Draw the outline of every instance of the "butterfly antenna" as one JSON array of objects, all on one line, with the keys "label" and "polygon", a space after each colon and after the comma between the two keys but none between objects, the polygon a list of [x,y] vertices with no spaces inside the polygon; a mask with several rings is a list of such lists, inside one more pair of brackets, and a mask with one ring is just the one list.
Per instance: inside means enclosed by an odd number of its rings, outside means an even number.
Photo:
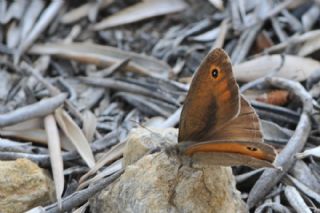
[{"label": "butterfly antenna", "polygon": [[137,121],[132,119],[129,120],[137,124],[137,126],[141,126],[140,127],[145,129],[151,132],[152,133],[156,133],[154,131],[144,125]]}]

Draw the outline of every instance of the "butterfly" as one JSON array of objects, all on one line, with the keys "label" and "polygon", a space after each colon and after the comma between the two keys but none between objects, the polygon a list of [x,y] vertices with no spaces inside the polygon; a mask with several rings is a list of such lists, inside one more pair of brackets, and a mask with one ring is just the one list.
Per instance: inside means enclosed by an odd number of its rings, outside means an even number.
[{"label": "butterfly", "polygon": [[263,136],[259,119],[254,109],[250,104],[240,93],[238,85],[234,77],[230,60],[228,56],[222,49],[218,48],[211,51],[204,59],[195,73],[183,106],[180,119],[178,141],[177,147],[179,152],[183,154],[198,158],[206,156],[204,160],[211,159],[214,164],[227,166],[244,165],[254,167],[273,167],[272,163],[275,159],[276,155],[275,149],[271,146],[263,142]]}]

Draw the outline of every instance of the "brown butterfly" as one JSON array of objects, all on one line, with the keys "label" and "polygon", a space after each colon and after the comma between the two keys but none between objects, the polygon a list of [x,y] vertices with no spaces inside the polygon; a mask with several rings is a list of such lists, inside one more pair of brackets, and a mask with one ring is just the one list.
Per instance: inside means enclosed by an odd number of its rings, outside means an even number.
[{"label": "brown butterfly", "polygon": [[213,157],[215,164],[231,166],[232,165],[245,165],[253,167],[270,167],[276,156],[274,148],[264,143],[259,119],[255,111],[244,97],[240,95],[239,88],[233,75],[231,62],[227,54],[221,49],[215,49],[208,54],[199,67],[193,78],[191,85],[182,110],[180,121],[178,141],[178,151],[188,155],[203,155]]}]

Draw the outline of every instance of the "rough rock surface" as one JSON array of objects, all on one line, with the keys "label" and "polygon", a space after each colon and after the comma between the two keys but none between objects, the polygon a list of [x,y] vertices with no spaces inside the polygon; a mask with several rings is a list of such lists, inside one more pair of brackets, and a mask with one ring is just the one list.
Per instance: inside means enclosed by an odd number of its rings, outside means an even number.
[{"label": "rough rock surface", "polygon": [[162,147],[166,145],[173,145],[177,143],[177,136],[178,132],[177,129],[172,128],[164,129],[153,129],[135,128],[137,129],[132,129],[128,137],[126,145],[124,152],[124,158],[123,162],[125,167],[132,164],[141,158],[147,153],[151,150],[155,149],[158,147]]},{"label": "rough rock surface", "polygon": [[[234,178],[230,167],[212,166],[208,166],[193,168],[184,160],[176,156],[168,154],[164,151],[146,155],[137,161],[126,161],[127,166],[123,175],[115,182],[91,200],[91,209],[93,213],[112,212],[134,212],[138,213],[151,212],[173,212],[190,212],[194,213],[211,212],[219,213],[234,212],[247,212],[245,204],[240,197],[240,193],[236,190]],[[151,141],[160,141],[165,144],[171,136],[167,137],[168,134],[176,134],[176,130],[165,130],[167,133],[163,134],[164,131],[156,133],[141,129],[132,132],[129,138],[126,153],[139,153],[139,157],[146,151],[145,147],[150,147]],[[130,160],[139,158],[131,156]],[[143,151],[135,150],[144,147]],[[140,140],[141,145],[136,145]],[[136,140],[132,141],[133,137]],[[142,137],[144,139],[138,140]]]},{"label": "rough rock surface", "polygon": [[39,205],[43,205],[54,200],[54,186],[52,180],[46,175],[44,171],[31,161],[26,159],[18,159],[15,161],[0,161],[0,213],[15,213],[24,212],[27,210]]}]

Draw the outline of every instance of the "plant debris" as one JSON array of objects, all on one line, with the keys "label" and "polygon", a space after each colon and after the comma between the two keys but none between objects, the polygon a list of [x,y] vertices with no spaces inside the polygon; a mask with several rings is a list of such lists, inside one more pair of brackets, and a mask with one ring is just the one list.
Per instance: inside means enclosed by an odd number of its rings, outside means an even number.
[{"label": "plant debris", "polygon": [[318,1],[284,0],[257,1],[247,0],[228,1],[214,0],[203,1],[189,0],[132,0],[70,1],[54,0],[15,1],[1,0],[0,8],[0,160],[10,160],[26,158],[49,170],[54,178],[57,202],[49,205],[33,209],[34,212],[85,211],[91,209],[87,201],[93,195],[117,179],[123,171],[121,162],[126,138],[130,130],[138,126],[164,128],[178,126],[181,109],[194,71],[211,48],[221,47],[230,55],[234,72],[242,93],[249,99],[261,118],[265,141],[276,147],[279,154],[275,164],[283,170],[269,168],[254,170],[241,166],[232,168],[237,180],[237,185],[249,207],[256,212],[271,210],[285,212],[320,212],[320,149],[319,125],[320,121],[320,53],[320,5]]}]

